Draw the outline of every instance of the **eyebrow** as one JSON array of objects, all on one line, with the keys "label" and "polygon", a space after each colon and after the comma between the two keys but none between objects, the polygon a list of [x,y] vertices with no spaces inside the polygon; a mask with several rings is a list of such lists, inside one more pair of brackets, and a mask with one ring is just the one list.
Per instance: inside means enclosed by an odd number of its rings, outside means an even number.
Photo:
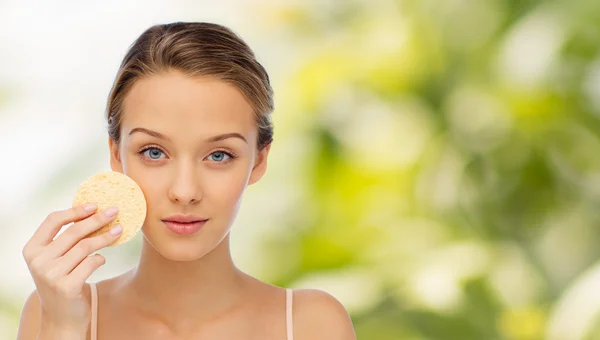
[{"label": "eyebrow", "polygon": [[[207,143],[212,143],[230,138],[238,138],[242,140],[246,143],[248,142],[245,137],[238,133],[227,133],[207,138],[205,141]],[[138,127],[133,129],[129,133],[129,136],[136,132],[145,133],[153,137],[165,140],[170,142],[170,138],[158,132],[144,128]]]}]

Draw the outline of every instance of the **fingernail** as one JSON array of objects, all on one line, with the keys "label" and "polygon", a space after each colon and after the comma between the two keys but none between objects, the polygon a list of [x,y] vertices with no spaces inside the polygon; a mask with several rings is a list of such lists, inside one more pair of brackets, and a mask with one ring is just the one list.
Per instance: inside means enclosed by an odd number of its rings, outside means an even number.
[{"label": "fingernail", "polygon": [[115,216],[117,214],[118,210],[118,208],[116,207],[112,207],[106,210],[105,211],[106,216],[111,217]]},{"label": "fingernail", "polygon": [[92,203],[91,203],[83,206],[84,210],[89,213],[95,211],[97,209],[97,205]]},{"label": "fingernail", "polygon": [[115,236],[118,235],[122,232],[122,227],[121,225],[117,225],[115,226],[109,230],[110,234]]}]

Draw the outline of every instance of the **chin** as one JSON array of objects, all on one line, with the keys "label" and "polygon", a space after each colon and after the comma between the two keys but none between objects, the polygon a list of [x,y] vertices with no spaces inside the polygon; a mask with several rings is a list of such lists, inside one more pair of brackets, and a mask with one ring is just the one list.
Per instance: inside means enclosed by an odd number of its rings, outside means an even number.
[{"label": "chin", "polygon": [[186,247],[177,246],[161,245],[157,246],[153,245],[154,248],[166,259],[170,261],[181,262],[189,262],[201,259],[203,257],[211,250],[206,251],[202,251],[202,249]]},{"label": "chin", "polygon": [[211,229],[207,228],[208,224],[195,234],[183,237],[174,234],[165,227],[161,225],[155,225],[148,228],[143,228],[144,238],[154,249],[157,252],[166,259],[172,261],[185,262],[199,260],[212,251],[220,244],[228,233],[228,230],[215,230],[215,225],[209,225]]}]

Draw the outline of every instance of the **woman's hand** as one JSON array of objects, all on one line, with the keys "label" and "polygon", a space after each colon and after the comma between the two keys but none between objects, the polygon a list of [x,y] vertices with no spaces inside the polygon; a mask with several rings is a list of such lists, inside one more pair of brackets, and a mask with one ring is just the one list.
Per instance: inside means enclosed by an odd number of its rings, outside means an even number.
[{"label": "woman's hand", "polygon": [[[40,336],[45,327],[55,330],[59,329],[71,332],[87,331],[91,318],[90,301],[84,294],[84,288],[86,281],[93,272],[105,263],[105,258],[99,254],[89,255],[94,252],[109,245],[117,239],[121,231],[120,226],[116,226],[107,233],[88,238],[86,236],[109,223],[117,215],[117,207],[110,208],[102,212],[93,213],[98,209],[93,203],[83,206],[79,206],[49,214],[24,247],[22,252],[34,281],[41,305],[41,325]],[[70,222],[75,222],[57,237],[56,236],[62,227]]]}]

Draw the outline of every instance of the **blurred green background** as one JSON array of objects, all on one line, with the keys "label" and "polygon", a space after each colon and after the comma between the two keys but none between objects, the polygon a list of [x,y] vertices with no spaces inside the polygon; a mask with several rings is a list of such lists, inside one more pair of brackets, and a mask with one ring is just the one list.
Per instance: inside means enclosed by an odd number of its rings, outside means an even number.
[{"label": "blurred green background", "polygon": [[[597,227],[600,215],[600,0],[429,0],[347,1],[264,1],[251,4],[253,14],[232,28],[249,42],[272,75],[275,92],[275,141],[266,178],[248,191],[232,236],[234,255],[240,266],[262,279],[281,286],[323,288],[341,300],[352,315],[358,339],[390,340],[477,339],[536,340],[600,339],[600,231]],[[104,136],[60,166],[35,196],[57,198],[56,192],[69,192],[108,158],[93,161],[106,147]],[[23,297],[5,289],[0,296],[0,319],[8,338],[14,338]],[[108,254],[126,267],[136,264],[140,238]],[[94,278],[101,279],[110,274],[104,270]],[[0,100],[10,102],[9,93]]]}]

